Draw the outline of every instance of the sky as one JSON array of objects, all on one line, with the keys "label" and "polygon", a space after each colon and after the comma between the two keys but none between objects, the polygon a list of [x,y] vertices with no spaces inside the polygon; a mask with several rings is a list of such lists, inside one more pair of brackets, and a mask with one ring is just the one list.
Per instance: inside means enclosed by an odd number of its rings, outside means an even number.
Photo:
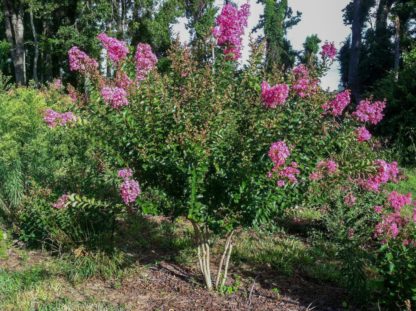
[{"label": "sky", "polygon": [[[334,42],[338,50],[342,43],[350,32],[350,28],[343,24],[342,13],[342,9],[348,4],[350,0],[289,0],[289,5],[293,10],[302,12],[302,18],[300,23],[288,31],[288,38],[291,42],[292,46],[297,50],[302,50],[302,45],[305,39],[308,35],[315,34],[323,41],[327,41]],[[250,16],[248,22],[248,26],[243,41],[244,48],[241,61],[244,63],[247,59],[249,54],[248,42],[251,29],[257,25],[259,18],[263,11],[263,6],[255,0],[249,0],[250,6]],[[339,63],[334,63],[326,76],[322,78],[321,83],[323,88],[328,88],[332,90],[337,90],[339,83]],[[178,34],[181,41],[185,43],[189,41],[189,34],[184,26],[186,20],[180,19],[178,23],[173,27],[173,31]],[[224,0],[216,0],[216,6],[222,7]],[[246,0],[236,0],[235,2],[240,5],[246,2]]]}]

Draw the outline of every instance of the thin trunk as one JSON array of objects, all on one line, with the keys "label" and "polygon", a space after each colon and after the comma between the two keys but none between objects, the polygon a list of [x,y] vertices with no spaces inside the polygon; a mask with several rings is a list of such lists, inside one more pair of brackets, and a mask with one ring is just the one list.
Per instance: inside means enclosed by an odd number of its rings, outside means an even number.
[{"label": "thin trunk", "polygon": [[3,0],[3,4],[5,9],[5,21],[6,35],[7,39],[11,46],[11,54],[14,67],[16,83],[22,85],[26,83],[26,66],[25,61],[24,38],[23,8],[21,3],[8,0]]},{"label": "thin trunk", "polygon": [[196,222],[192,221],[191,222],[194,228],[194,231],[197,244],[198,256],[199,266],[204,278],[205,283],[208,291],[212,291],[213,287],[211,276],[210,263],[210,256],[209,237],[207,228],[201,228]]},{"label": "thin trunk", "polygon": [[34,22],[33,12],[31,9],[29,13],[30,17],[30,23],[31,25],[34,42],[35,51],[34,55],[33,72],[33,78],[37,86],[39,84],[38,75],[38,69],[39,49],[39,45],[37,37],[37,34]]},{"label": "thin trunk", "polygon": [[388,14],[389,14],[393,1],[394,0],[380,0],[377,10],[376,17],[376,26],[375,24],[376,30],[376,34],[383,32],[386,30]]},{"label": "thin trunk", "polygon": [[397,16],[395,18],[395,47],[394,62],[394,66],[395,80],[397,81],[399,77],[400,56],[400,26],[401,28],[400,18],[401,17]]},{"label": "thin trunk", "polygon": [[225,266],[224,271],[224,275],[223,275],[220,288],[223,288],[225,285],[226,279],[227,279],[229,264],[231,256],[233,245],[231,242],[228,249],[228,254],[227,254]]},{"label": "thin trunk", "polygon": [[352,96],[355,102],[358,103],[360,99],[359,88],[359,79],[358,72],[360,55],[361,45],[362,27],[361,0],[354,0],[353,7],[353,12],[352,35],[350,55],[348,75],[348,85],[351,90]]},{"label": "thin trunk", "polygon": [[[234,231],[231,231],[226,240],[222,257],[221,258],[220,263],[218,267],[218,271],[216,279],[215,286],[216,290],[220,290],[220,284],[224,283],[221,281],[220,283],[221,278],[226,280],[226,271],[228,268],[227,262],[228,256],[231,252],[230,248],[232,248],[232,238]],[[224,271],[224,273],[222,272],[224,261],[226,262],[227,267]]]}]

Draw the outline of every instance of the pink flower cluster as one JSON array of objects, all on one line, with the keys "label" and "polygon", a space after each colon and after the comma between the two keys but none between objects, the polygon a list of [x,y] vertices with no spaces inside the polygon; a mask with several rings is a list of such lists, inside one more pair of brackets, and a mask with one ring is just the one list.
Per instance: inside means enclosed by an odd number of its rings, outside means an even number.
[{"label": "pink flower cluster", "polygon": [[129,103],[127,97],[127,93],[123,88],[117,87],[103,87],[101,90],[101,95],[106,103],[110,105],[112,108],[117,109],[121,108],[123,106],[127,106]]},{"label": "pink flower cluster", "polygon": [[128,179],[133,176],[133,173],[131,169],[129,168],[125,168],[118,171],[118,177],[122,178],[123,179]]},{"label": "pink flower cluster", "polygon": [[357,107],[356,111],[352,113],[354,114],[352,115],[356,117],[356,119],[362,122],[368,122],[374,125],[378,124],[383,118],[384,117],[383,110],[384,110],[386,106],[386,102],[378,101],[372,103],[368,100],[362,100]]},{"label": "pink flower cluster", "polygon": [[[412,221],[416,224],[416,207],[413,212],[413,215],[410,219],[407,215],[402,215],[401,211],[404,206],[412,204],[412,199],[411,194],[403,195],[393,190],[388,196],[387,201],[389,205],[394,211],[389,210],[388,208],[384,209],[385,213],[383,214],[383,206],[375,206],[374,209],[377,214],[382,214],[381,220],[375,227],[374,233],[375,237],[379,237],[383,238],[383,244],[389,239],[395,239],[399,235],[401,231],[406,225]],[[403,245],[407,246],[410,243],[408,239],[403,240]],[[415,244],[413,240],[413,244]]]},{"label": "pink flower cluster", "polygon": [[355,132],[358,142],[362,142],[370,140],[372,136],[370,132],[366,129],[367,128],[363,126],[358,128],[357,128]]},{"label": "pink flower cluster", "polygon": [[152,70],[153,70],[156,65],[157,61],[157,57],[156,56],[152,51],[150,44],[140,43],[137,46],[136,55],[135,53],[136,71],[136,78],[140,81],[145,79],[148,73]]},{"label": "pink flower cluster", "polygon": [[78,71],[82,73],[91,72],[97,69],[98,65],[97,61],[89,57],[85,52],[81,51],[78,47],[74,46],[68,51],[69,61],[70,70],[73,71]]},{"label": "pink flower cluster", "polygon": [[278,141],[274,143],[273,143],[270,148],[268,154],[269,158],[271,159],[274,164],[274,166],[273,170],[277,170],[277,169],[285,164],[286,160],[290,155],[290,153],[289,149],[284,141]]},{"label": "pink flower cluster", "polygon": [[76,119],[75,115],[71,112],[60,113],[55,111],[51,109],[47,109],[44,113],[43,119],[46,124],[51,128],[55,128],[57,125],[64,126],[68,123],[74,122],[77,120]]},{"label": "pink flower cluster", "polygon": [[300,173],[297,162],[292,162],[290,165],[283,168],[278,172],[278,175],[280,179],[277,181],[277,187],[281,187],[285,186],[286,183],[284,179],[287,179],[290,183],[294,184],[297,183],[297,177]]},{"label": "pink flower cluster", "polygon": [[340,116],[346,107],[350,102],[350,91],[348,90],[344,90],[346,91],[341,92],[336,95],[335,99],[329,101],[322,105],[322,107],[325,111],[325,112],[334,116]]},{"label": "pink flower cluster", "polygon": [[274,165],[271,172],[268,173],[268,177],[271,178],[273,177],[273,172],[275,172],[279,178],[277,185],[282,188],[286,183],[284,179],[286,179],[291,183],[297,183],[297,177],[300,173],[297,162],[292,162],[289,166],[283,167],[286,162],[286,160],[290,155],[289,149],[284,141],[277,141],[271,145],[270,149],[268,154]]},{"label": "pink flower cluster", "polygon": [[356,203],[356,198],[353,193],[348,193],[344,198],[344,202],[347,206],[351,207],[352,206]]},{"label": "pink flower cluster", "polygon": [[401,216],[399,212],[393,212],[395,213],[390,213],[383,215],[382,220],[375,226],[374,235],[376,237],[382,237],[386,239],[390,238],[394,239],[399,235],[400,229],[406,225],[407,224],[407,220]]},{"label": "pink flower cluster", "polygon": [[376,166],[377,172],[373,175],[365,179],[360,179],[356,181],[360,186],[366,190],[371,191],[377,192],[380,190],[380,186],[390,181],[393,182],[397,182],[398,180],[399,171],[397,162],[388,163],[383,160],[377,160],[373,163]]},{"label": "pink flower cluster", "polygon": [[272,87],[265,81],[263,81],[261,85],[261,93],[264,104],[267,108],[276,108],[276,107],[284,104],[289,94],[289,89],[288,85],[284,84],[277,84]]},{"label": "pink flower cluster", "polygon": [[335,57],[337,53],[337,51],[333,42],[330,42],[332,43],[326,41],[322,47],[321,55],[323,59],[330,58],[328,59],[333,60]]},{"label": "pink flower cluster", "polygon": [[69,196],[67,194],[63,194],[65,195],[60,196],[57,201],[53,204],[53,207],[57,209],[61,209],[65,207],[69,199]]},{"label": "pink flower cluster", "polygon": [[120,186],[119,191],[123,201],[126,205],[130,205],[131,203],[135,202],[137,198],[141,193],[141,189],[139,183],[135,180],[131,178],[132,176],[132,170],[127,168],[125,168],[118,171],[118,176],[123,179],[123,181]]},{"label": "pink flower cluster", "polygon": [[240,10],[235,6],[231,4],[225,4],[220,14],[216,19],[216,26],[213,30],[213,36],[217,39],[218,45],[223,46],[225,55],[230,56],[231,59],[236,60],[241,57],[242,37],[244,33],[244,29],[247,25],[250,7],[248,3],[241,6]]},{"label": "pink flower cluster", "polygon": [[107,50],[109,58],[114,62],[117,63],[123,60],[127,57],[129,51],[125,43],[125,42],[119,40],[108,36],[104,33],[100,33],[97,37],[101,42],[106,50]]},{"label": "pink flower cluster", "polygon": [[317,163],[316,168],[316,170],[309,175],[309,180],[314,181],[319,180],[325,177],[325,176],[329,176],[333,175],[337,172],[338,168],[338,166],[336,162],[332,160],[324,160],[326,161],[321,161]]},{"label": "pink flower cluster", "polygon": [[292,89],[296,92],[296,94],[302,98],[309,96],[317,92],[318,84],[319,80],[315,79],[314,79],[309,76],[309,71],[305,65],[302,64],[294,68],[292,72],[295,78],[295,80],[292,85]]},{"label": "pink flower cluster", "polygon": [[394,210],[396,212],[400,212],[403,207],[407,205],[411,205],[412,201],[412,197],[411,193],[406,194],[408,195],[403,195],[397,192],[398,191],[393,191],[389,194],[387,199],[390,205]]}]

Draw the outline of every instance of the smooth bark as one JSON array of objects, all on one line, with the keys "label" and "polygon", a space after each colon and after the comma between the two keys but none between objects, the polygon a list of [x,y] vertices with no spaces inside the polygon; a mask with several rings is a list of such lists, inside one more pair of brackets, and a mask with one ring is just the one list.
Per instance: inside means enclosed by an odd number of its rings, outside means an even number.
[{"label": "smooth bark", "polygon": [[22,2],[15,0],[3,0],[4,13],[5,17],[5,25],[6,35],[7,39],[11,46],[11,55],[15,73],[15,77],[16,83],[22,85],[26,83],[26,67],[25,60],[24,37],[23,6]]}]

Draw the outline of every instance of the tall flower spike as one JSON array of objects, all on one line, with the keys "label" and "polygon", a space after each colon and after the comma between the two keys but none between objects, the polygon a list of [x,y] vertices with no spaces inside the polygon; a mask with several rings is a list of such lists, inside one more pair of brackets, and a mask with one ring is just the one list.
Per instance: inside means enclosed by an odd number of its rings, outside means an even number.
[{"label": "tall flower spike", "polygon": [[98,65],[97,61],[89,57],[85,52],[81,51],[78,47],[74,46],[68,52],[70,70],[73,71],[78,71],[82,73],[91,72],[97,69]]},{"label": "tall flower spike", "polygon": [[222,9],[221,13],[216,19],[216,27],[212,30],[213,35],[217,40],[218,45],[224,47],[224,54],[228,56],[233,60],[237,60],[241,57],[242,41],[242,37],[244,33],[244,29],[247,25],[250,7],[248,3],[242,5],[239,11],[235,5],[227,3]]},{"label": "tall flower spike", "polygon": [[135,53],[136,71],[136,77],[138,81],[144,80],[149,72],[155,68],[157,62],[157,58],[155,54],[153,53],[150,44],[140,43],[137,46],[136,55]]},{"label": "tall flower spike", "polygon": [[109,58],[114,62],[117,63],[123,60],[127,57],[129,51],[125,43],[125,42],[119,40],[108,36],[104,33],[100,33],[97,37],[101,42],[106,50],[107,50]]}]

